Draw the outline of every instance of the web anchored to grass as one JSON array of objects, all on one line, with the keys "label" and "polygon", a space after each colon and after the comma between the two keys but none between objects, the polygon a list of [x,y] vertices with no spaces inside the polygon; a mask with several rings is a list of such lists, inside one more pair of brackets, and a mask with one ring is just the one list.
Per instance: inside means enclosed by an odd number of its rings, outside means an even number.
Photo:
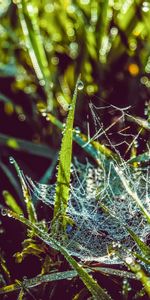
[{"label": "web anchored to grass", "polygon": [[[130,250],[138,251],[135,236],[136,236],[147,245],[149,244],[150,226],[150,168],[137,165],[132,165],[126,162],[122,159],[118,148],[122,145],[126,145],[126,152],[137,147],[137,140],[140,139],[141,127],[138,131],[137,135],[127,133],[129,126],[125,128],[124,123],[126,118],[130,119],[127,109],[121,109],[113,106],[99,107],[98,110],[104,114],[104,110],[109,110],[110,115],[118,113],[118,117],[105,130],[99,115],[95,115],[94,108],[91,102],[90,106],[92,114],[94,118],[96,133],[85,142],[83,148],[93,143],[97,143],[97,138],[101,139],[106,146],[103,146],[103,151],[107,153],[107,146],[109,146],[115,153],[111,152],[109,158],[104,155],[100,157],[102,166],[98,167],[93,166],[87,159],[87,164],[81,164],[75,157],[71,169],[70,196],[67,211],[68,221],[66,229],[66,237],[57,234],[57,239],[64,245],[70,254],[79,258],[82,260],[103,262],[108,263],[121,263],[122,259],[115,255],[113,249],[114,242],[127,249],[126,256]],[[25,178],[31,192],[40,200],[51,207],[54,203],[55,185],[49,186],[33,182],[29,177]],[[112,137],[117,123],[119,128],[118,134],[119,138],[117,144],[112,142]],[[96,148],[101,144],[93,144]],[[97,150],[97,161],[99,158]],[[135,234],[133,238],[132,232]]]},{"label": "web anchored to grass", "polygon": [[[85,167],[76,160],[72,168],[72,175],[73,179],[71,185],[71,190],[69,203],[67,211],[67,215],[73,220],[72,224],[68,224],[66,230],[68,238],[64,245],[68,250],[70,254],[75,256],[83,260],[104,262],[109,263],[116,263],[120,262],[118,257],[111,255],[111,247],[114,242],[118,242],[129,249],[133,249],[135,247],[135,243],[130,236],[126,226],[129,226],[143,241],[148,242],[150,231],[150,227],[138,204],[128,192],[125,188],[120,177],[116,172],[114,163],[111,163],[108,171],[98,168],[94,168],[88,161]],[[149,201],[150,193],[148,185],[150,178],[150,169],[141,169],[133,172],[132,168],[125,166],[121,169],[124,174],[125,178],[128,178],[130,182],[130,188],[138,197],[142,206],[146,209],[147,213],[150,213]],[[30,178],[26,177],[30,189],[40,200],[49,205],[53,205],[55,186],[49,186],[41,184],[35,184]],[[64,244],[62,237],[59,235],[59,240]]]},{"label": "web anchored to grass", "polygon": [[[150,168],[139,165],[139,162],[148,162],[149,158],[149,151],[139,156],[139,161],[136,155],[137,140],[140,140],[140,136],[143,127],[149,130],[149,126],[138,119],[138,127],[140,121],[142,128],[138,129],[136,134],[127,133],[128,128],[125,124],[126,117],[127,118],[137,121],[134,117],[130,117],[126,108],[122,109],[111,106],[98,108],[100,112],[106,109],[111,116],[115,117],[113,121],[110,117],[110,122],[106,128],[103,124],[101,116],[94,113],[94,106],[90,105],[91,111],[94,118],[96,132],[91,138],[88,124],[88,138],[79,131],[73,129],[73,124],[78,85],[81,81],[79,76],[76,86],[63,135],[62,143],[59,158],[58,171],[56,184],[52,185],[46,185],[32,181],[29,177],[24,175],[15,160],[11,157],[10,162],[14,164],[21,182],[24,197],[27,209],[28,219],[18,212],[18,207],[14,212],[7,210],[2,210],[2,214],[16,219],[27,225],[33,233],[49,246],[61,252],[69,263],[75,270],[90,292],[95,299],[110,299],[109,295],[105,291],[72,256],[76,257],[82,261],[92,262],[93,261],[111,264],[121,264],[125,263],[138,277],[142,283],[148,295],[150,295],[150,284],[149,279],[142,268],[144,268],[149,272],[150,258],[150,249],[149,245],[150,227],[150,183]],[[32,195],[49,206],[53,206],[54,213],[53,218],[50,222],[50,231],[45,223],[41,224],[38,220],[32,201]],[[75,157],[71,166],[72,148],[72,137],[79,143],[79,145],[84,149],[98,162],[98,166],[95,166],[86,159],[86,163],[80,163]],[[120,146],[127,146],[124,150],[125,156],[130,150],[132,157],[126,162],[120,153]],[[114,128],[118,130],[119,139],[116,144],[113,140],[113,136]],[[12,208],[12,201],[11,201],[5,196],[7,204]],[[12,288],[8,286],[1,289],[2,293]],[[117,118],[113,110],[117,110]],[[137,264],[140,260],[141,265]]]}]

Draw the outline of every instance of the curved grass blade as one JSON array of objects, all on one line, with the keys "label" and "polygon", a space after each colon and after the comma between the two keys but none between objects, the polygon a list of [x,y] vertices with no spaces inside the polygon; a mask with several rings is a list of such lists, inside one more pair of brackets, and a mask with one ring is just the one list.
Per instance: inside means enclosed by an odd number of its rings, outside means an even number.
[{"label": "curved grass blade", "polygon": [[[80,80],[80,75],[77,80],[73,97],[72,101],[70,105],[70,109],[68,115],[65,128],[64,130],[59,158],[58,172],[56,186],[55,195],[54,214],[52,222],[53,223],[52,230],[53,233],[57,233],[60,231],[64,232],[66,227],[66,212],[69,198],[70,186],[70,179],[71,175],[70,172],[72,157],[72,153],[73,131],[73,126],[75,110],[77,95],[78,87]],[[54,221],[57,220],[57,222]]]},{"label": "curved grass blade", "polygon": [[28,217],[31,222],[35,222],[37,221],[37,217],[35,209],[31,198],[30,193],[26,184],[26,182],[25,182],[23,173],[17,163],[12,156],[11,158],[10,156],[10,163],[14,164],[16,170],[21,183],[21,185],[22,189],[25,202],[28,214]]},{"label": "curved grass blade", "polygon": [[58,250],[63,255],[70,265],[78,274],[80,278],[86,286],[87,288],[90,292],[95,300],[100,300],[98,299],[105,300],[111,300],[111,298],[107,293],[93,278],[86,270],[82,268],[82,266],[78,264],[75,259],[71,257],[67,250],[56,240],[51,237],[45,230],[39,228],[36,224],[25,218],[21,215],[17,215],[17,214],[9,210],[5,209],[2,210],[5,210],[5,214],[17,220],[18,220],[30,228],[31,228],[35,235],[37,236],[48,245],[53,248]]}]

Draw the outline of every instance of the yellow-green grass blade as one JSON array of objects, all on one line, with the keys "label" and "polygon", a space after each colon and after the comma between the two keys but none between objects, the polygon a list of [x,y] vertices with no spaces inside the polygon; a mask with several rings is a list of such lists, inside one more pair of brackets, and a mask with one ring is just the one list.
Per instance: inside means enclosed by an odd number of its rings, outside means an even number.
[{"label": "yellow-green grass blade", "polygon": [[31,198],[29,190],[24,179],[24,177],[23,173],[17,163],[13,157],[10,157],[10,163],[13,164],[14,164],[16,170],[19,178],[20,180],[21,185],[24,198],[24,199],[26,206],[29,220],[32,222],[36,222],[37,221],[37,217],[35,209]]}]

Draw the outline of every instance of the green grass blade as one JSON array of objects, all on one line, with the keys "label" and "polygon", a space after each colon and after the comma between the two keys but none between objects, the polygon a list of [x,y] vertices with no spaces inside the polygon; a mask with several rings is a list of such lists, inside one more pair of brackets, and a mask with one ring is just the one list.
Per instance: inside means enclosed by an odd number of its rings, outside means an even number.
[{"label": "green grass blade", "polygon": [[5,200],[5,202],[10,209],[11,209],[18,214],[23,214],[23,212],[19,205],[17,203],[14,197],[7,191],[3,191],[3,196]]},{"label": "green grass blade", "polygon": [[8,147],[17,151],[25,151],[26,153],[33,154],[37,156],[48,158],[50,159],[54,157],[55,153],[55,151],[48,146],[47,145],[35,144],[31,142],[24,140],[12,137],[4,134],[0,134],[0,145],[2,145]]},{"label": "green grass blade", "polygon": [[126,264],[131,271],[135,273],[136,277],[140,280],[143,285],[144,288],[149,298],[147,299],[150,299],[150,279],[146,273],[138,263],[133,261],[132,263],[127,263],[127,261],[125,261]]},{"label": "green grass blade", "polygon": [[65,258],[73,269],[77,272],[80,278],[86,286],[87,288],[90,292],[95,300],[100,300],[98,299],[105,300],[110,300],[111,298],[104,289],[100,287],[96,281],[93,278],[86,270],[82,268],[82,266],[77,263],[75,259],[71,257],[67,250],[56,240],[51,237],[47,232],[42,229],[39,228],[36,224],[25,218],[21,215],[17,215],[17,214],[9,210],[5,209],[5,212],[8,216],[20,221],[27,226],[33,230],[34,234],[40,238],[40,239],[53,248],[56,249],[61,252],[61,253]]},{"label": "green grass blade", "polygon": [[100,8],[101,9],[99,18],[97,24],[97,33],[98,33],[97,35],[98,51],[102,50],[101,49],[103,38],[106,33],[107,26],[108,20],[108,16],[109,0],[104,0],[106,1],[102,1]]},{"label": "green grass blade", "polygon": [[148,259],[150,258],[150,247],[143,242],[128,226],[126,226],[126,228],[130,235],[136,243],[142,252],[143,254],[147,256],[147,260]]},{"label": "green grass blade", "polygon": [[25,293],[23,289],[23,288],[22,288],[19,293],[17,300],[23,300],[24,295],[25,297]]},{"label": "green grass blade", "polygon": [[145,152],[145,153],[139,155],[128,160],[127,163],[128,163],[140,162],[138,163],[142,162],[140,163],[144,162],[142,163],[149,162],[150,160],[150,153],[149,152]]},{"label": "green grass blade", "polygon": [[[24,279],[22,283],[22,285],[26,287],[28,289],[42,284],[48,282],[56,281],[60,280],[71,279],[77,276],[79,274],[74,270],[69,270],[71,271],[58,272],[50,274],[43,275],[39,275],[35,277],[28,279]],[[86,269],[86,270],[88,273],[93,272],[100,272],[104,274],[111,275],[119,277],[127,278],[131,279],[138,280],[135,275],[126,271],[123,271],[110,268],[98,267],[94,267],[90,269]],[[21,289],[21,285],[13,284],[11,285],[10,285],[0,288],[0,294],[8,293],[14,291]]]},{"label": "green grass blade", "polygon": [[3,294],[13,292],[20,289],[22,287],[17,283],[13,283],[15,284],[8,285],[0,288],[0,294]]},{"label": "green grass blade", "polygon": [[[72,157],[72,153],[73,131],[73,126],[75,110],[77,95],[78,87],[80,79],[80,75],[77,80],[73,97],[72,102],[70,105],[70,109],[68,115],[65,128],[64,130],[59,158],[58,172],[56,185],[55,196],[54,213],[52,231],[56,233],[60,230],[64,231],[66,226],[66,220],[65,216],[69,198],[70,186],[70,176],[71,176],[70,172]],[[55,223],[56,218],[57,222]]]},{"label": "green grass blade", "polygon": [[37,217],[35,209],[31,198],[30,193],[26,184],[26,182],[25,182],[23,173],[17,163],[14,159],[15,158],[10,157],[10,163],[14,164],[16,170],[21,183],[21,185],[22,189],[25,202],[28,214],[28,217],[31,222],[35,222],[37,221]]},{"label": "green grass blade", "polygon": [[40,32],[38,24],[37,16],[35,12],[35,8],[32,5],[32,3],[28,3],[24,0],[22,0],[17,3],[20,20],[25,39],[29,54],[36,74],[39,81],[42,86],[44,86],[47,95],[48,101],[48,107],[51,111],[53,106],[50,88],[51,76],[43,44],[40,34]]},{"label": "green grass blade", "polygon": [[[71,271],[58,272],[50,274],[43,275],[39,275],[36,277],[29,279],[24,279],[22,283],[23,283],[23,286],[27,287],[25,288],[30,288],[43,284],[43,283],[55,281],[67,279],[71,279],[77,276],[77,272],[75,270],[71,270]],[[1,288],[0,289],[0,294],[8,293],[19,289],[20,288],[21,290],[21,284],[20,286],[16,284],[12,284],[12,285],[5,286]]]}]

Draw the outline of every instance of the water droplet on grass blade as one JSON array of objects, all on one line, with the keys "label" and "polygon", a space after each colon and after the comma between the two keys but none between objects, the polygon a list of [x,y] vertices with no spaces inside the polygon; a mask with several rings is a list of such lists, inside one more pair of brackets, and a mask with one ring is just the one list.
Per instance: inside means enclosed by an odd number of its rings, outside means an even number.
[{"label": "water droplet on grass blade", "polygon": [[72,110],[73,108],[71,104],[68,105],[68,110]]},{"label": "water droplet on grass blade", "polygon": [[83,90],[84,86],[84,83],[80,80],[78,83],[78,90]]},{"label": "water droplet on grass blade", "polygon": [[75,127],[74,129],[76,134],[82,133],[81,132],[79,127]]},{"label": "water droplet on grass blade", "polygon": [[13,163],[14,165],[15,161],[13,157],[9,157],[9,161],[12,165]]}]

